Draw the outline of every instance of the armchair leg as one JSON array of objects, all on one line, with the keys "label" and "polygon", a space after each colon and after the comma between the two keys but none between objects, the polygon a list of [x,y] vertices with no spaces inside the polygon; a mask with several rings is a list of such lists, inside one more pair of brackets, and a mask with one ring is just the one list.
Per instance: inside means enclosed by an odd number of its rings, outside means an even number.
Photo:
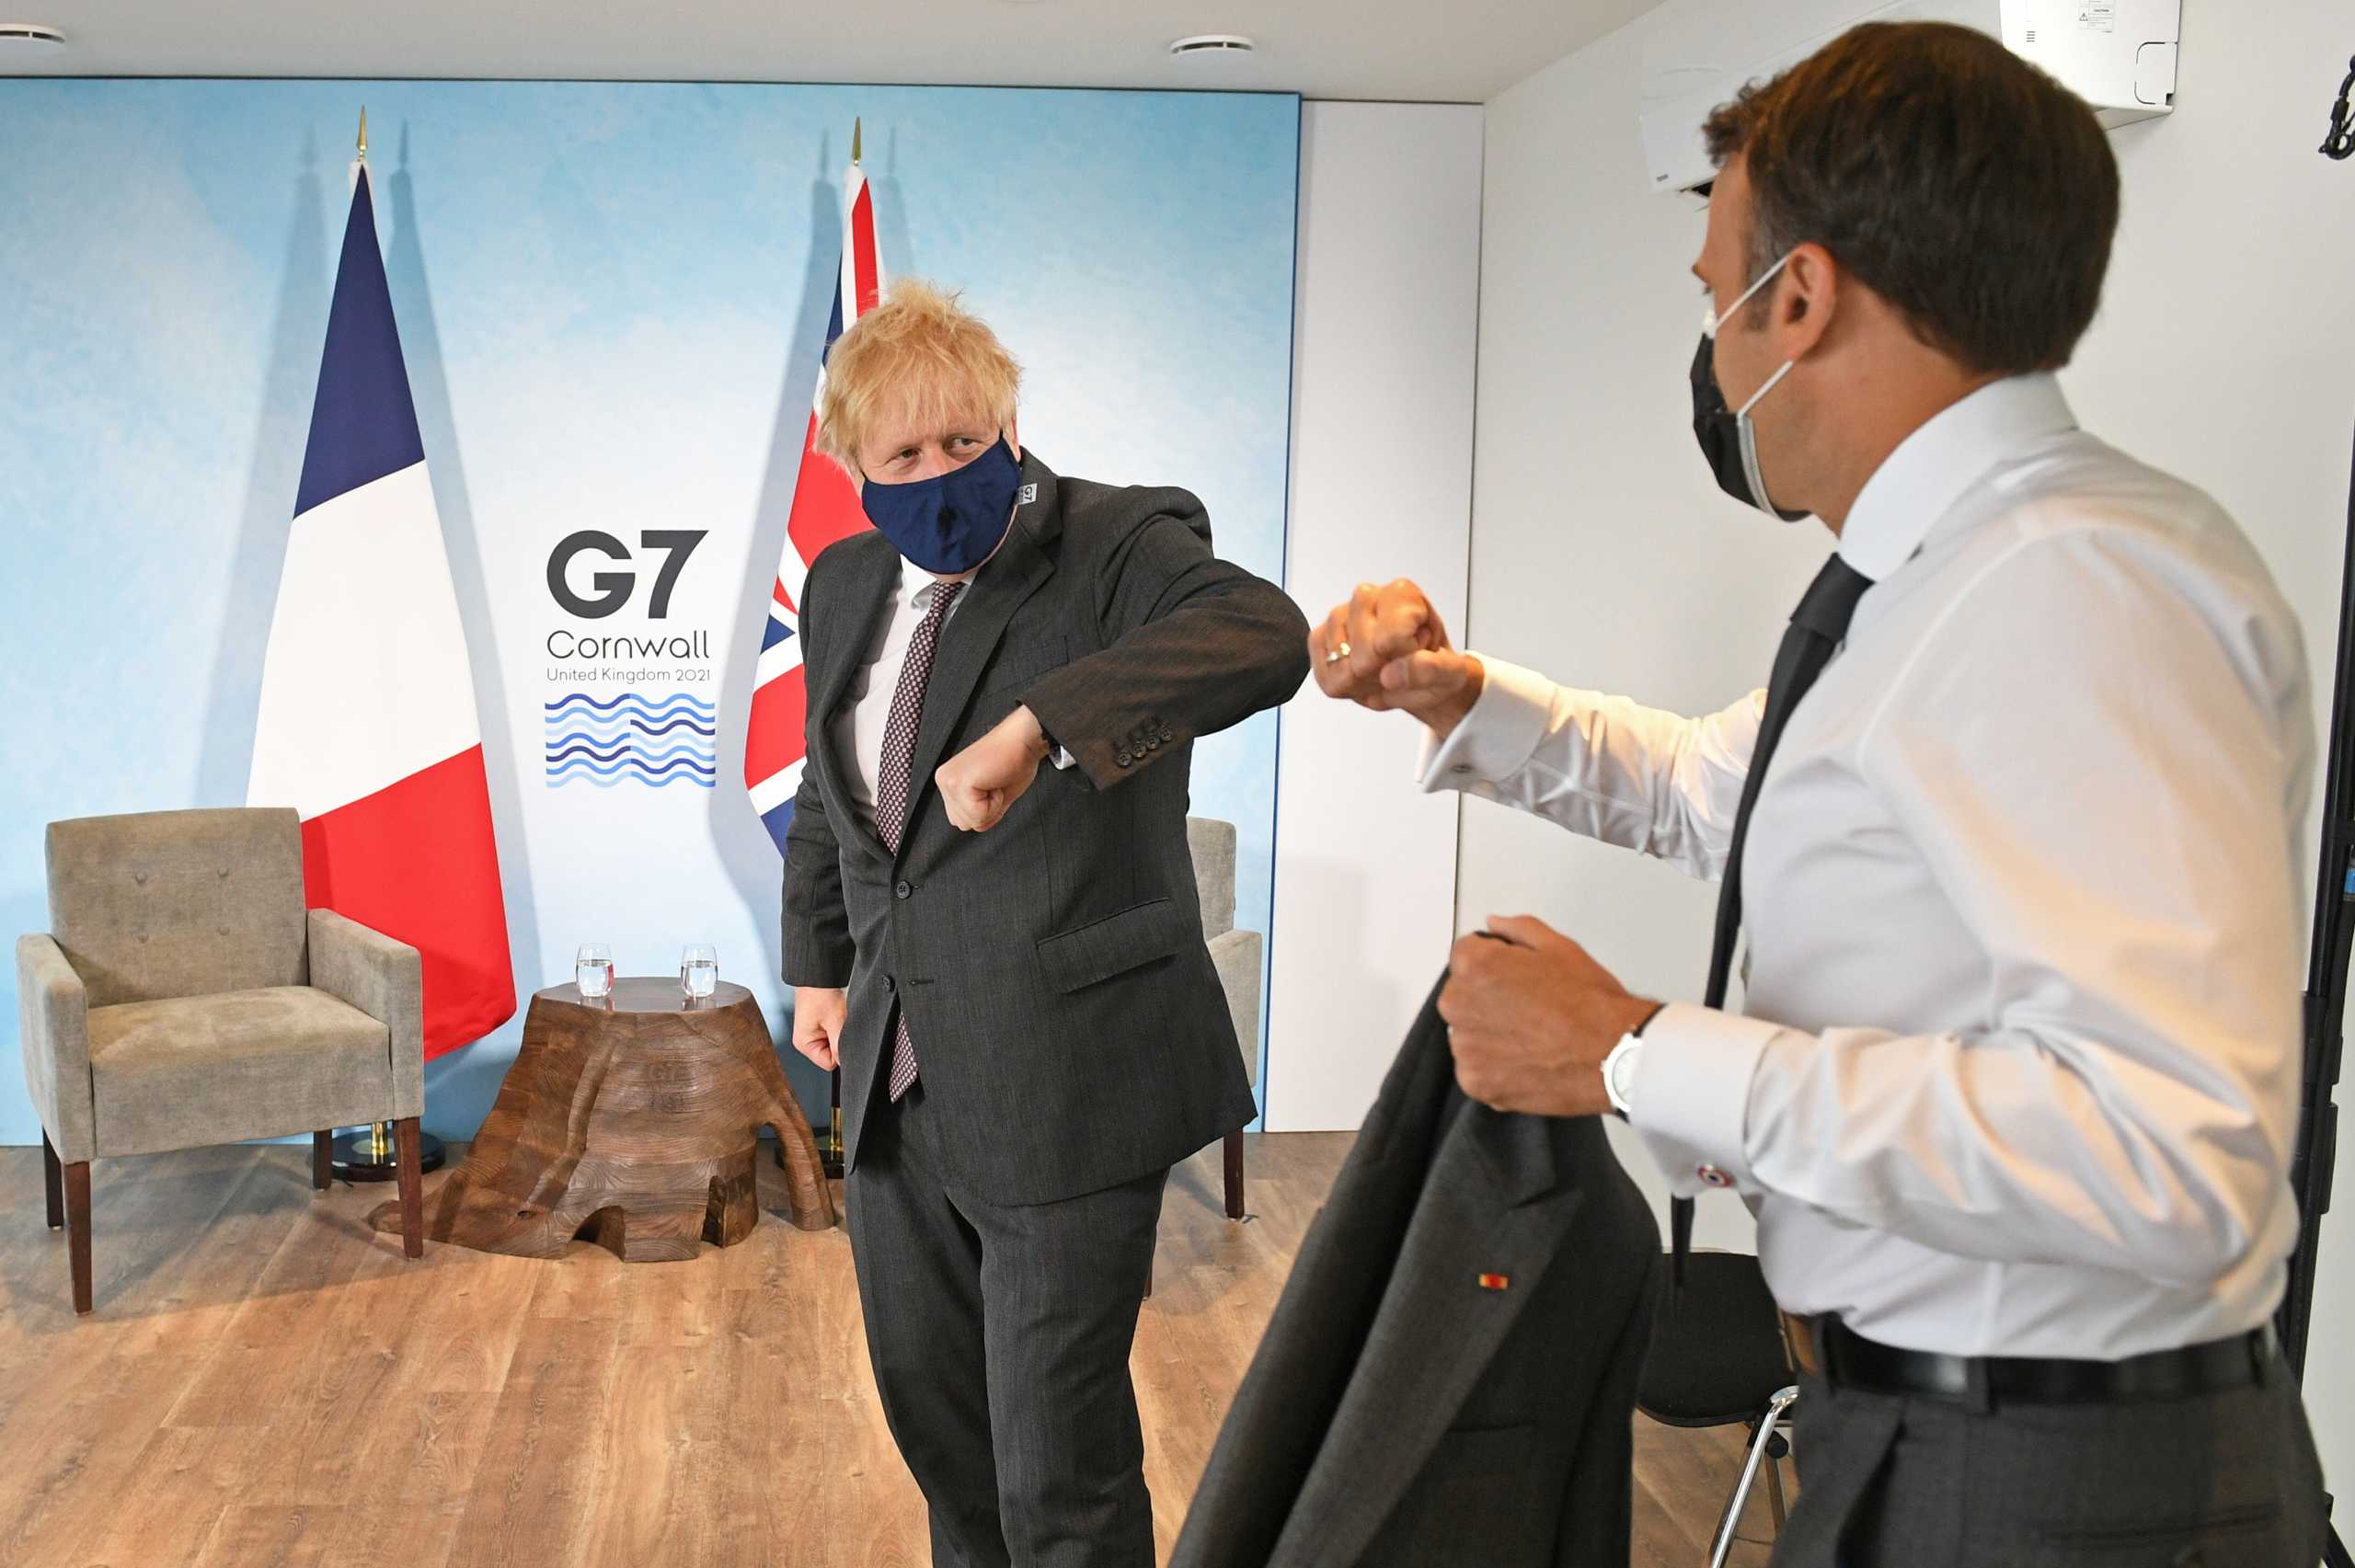
[{"label": "armchair leg", "polygon": [[1244,1135],[1237,1131],[1227,1135],[1224,1140],[1224,1171],[1225,1215],[1231,1220],[1240,1220],[1246,1218],[1245,1185]]},{"label": "armchair leg", "polygon": [[91,1206],[90,1166],[86,1161],[64,1165],[62,1171],[74,1308],[77,1314],[87,1314],[93,1308],[91,1253]]},{"label": "armchair leg", "polygon": [[312,1180],[315,1192],[328,1190],[332,1183],[332,1150],[333,1130],[315,1131],[314,1138]]},{"label": "armchair leg", "polygon": [[56,1151],[44,1130],[42,1141],[47,1226],[53,1230],[62,1229],[64,1223],[63,1201],[62,1167]]},{"label": "armchair leg", "polygon": [[421,1185],[421,1144],[419,1117],[406,1117],[396,1121],[397,1178],[402,1216],[404,1253],[410,1260],[423,1256],[423,1212]]}]

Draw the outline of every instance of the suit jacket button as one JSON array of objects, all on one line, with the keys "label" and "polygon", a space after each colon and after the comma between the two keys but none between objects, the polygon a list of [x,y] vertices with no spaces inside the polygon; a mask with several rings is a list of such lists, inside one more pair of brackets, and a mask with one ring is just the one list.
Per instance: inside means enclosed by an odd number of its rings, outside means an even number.
[{"label": "suit jacket button", "polygon": [[1162,742],[1158,736],[1148,739],[1145,743],[1145,749],[1149,751],[1157,750]]},{"label": "suit jacket button", "polygon": [[1159,738],[1166,744],[1174,740],[1172,730],[1165,727],[1160,732]]},{"label": "suit jacket button", "polygon": [[896,990],[896,981],[893,976],[887,974],[881,978],[882,987],[887,993]]},{"label": "suit jacket button", "polygon": [[1118,766],[1127,768],[1132,765],[1134,759],[1131,753],[1123,751],[1117,756],[1115,760]]},{"label": "suit jacket button", "polygon": [[900,880],[894,887],[895,898],[904,900],[912,897],[913,889],[913,886],[909,881]]}]

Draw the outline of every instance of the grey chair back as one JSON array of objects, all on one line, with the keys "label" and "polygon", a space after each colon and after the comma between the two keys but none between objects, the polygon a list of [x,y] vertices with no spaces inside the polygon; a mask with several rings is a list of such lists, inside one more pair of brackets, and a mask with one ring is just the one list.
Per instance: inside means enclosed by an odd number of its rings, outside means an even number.
[{"label": "grey chair back", "polygon": [[189,809],[55,821],[46,830],[46,864],[52,933],[85,986],[90,1008],[270,987],[307,984],[307,925],[298,814],[292,808]]}]

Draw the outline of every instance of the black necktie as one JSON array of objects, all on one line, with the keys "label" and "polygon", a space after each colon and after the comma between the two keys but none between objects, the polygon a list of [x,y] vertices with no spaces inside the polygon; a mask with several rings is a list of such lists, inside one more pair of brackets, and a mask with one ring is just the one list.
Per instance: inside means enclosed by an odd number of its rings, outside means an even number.
[{"label": "black necktie", "polygon": [[[1742,916],[1741,864],[1752,808],[1774,752],[1790,716],[1844,639],[1858,601],[1872,583],[1835,553],[1825,564],[1802,597],[1778,649],[1768,687],[1766,702],[1740,795],[1721,883],[1704,1005],[1721,1009],[1726,1000]],[[1694,1205],[1691,1198],[1677,1198],[1671,1207],[1672,1279],[1681,1286],[1689,1252]]]}]

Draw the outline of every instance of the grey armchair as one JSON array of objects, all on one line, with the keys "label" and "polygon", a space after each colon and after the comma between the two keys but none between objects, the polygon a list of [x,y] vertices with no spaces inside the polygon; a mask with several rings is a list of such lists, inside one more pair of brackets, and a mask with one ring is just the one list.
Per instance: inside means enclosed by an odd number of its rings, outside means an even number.
[{"label": "grey armchair", "polygon": [[[1189,817],[1188,822],[1189,842],[1200,894],[1206,942],[1232,1013],[1247,1080],[1256,1087],[1259,1052],[1259,1021],[1264,939],[1260,933],[1235,929],[1237,832],[1234,823]],[[1242,1134],[1228,1134],[1224,1146],[1225,1207],[1228,1218],[1239,1220],[1245,1217],[1245,1174]]]},{"label": "grey armchair", "polygon": [[328,1185],[327,1145],[334,1127],[391,1119],[396,1126],[406,1255],[423,1253],[418,1128],[423,1099],[419,954],[332,911],[305,909],[299,818],[291,808],[174,811],[59,821],[47,829],[46,863],[52,932],[17,940],[22,1053],[29,1088],[42,1124],[49,1227],[66,1230],[75,1311],[92,1310],[89,1163],[95,1158],[154,1153],[312,1130],[314,1188]]}]

